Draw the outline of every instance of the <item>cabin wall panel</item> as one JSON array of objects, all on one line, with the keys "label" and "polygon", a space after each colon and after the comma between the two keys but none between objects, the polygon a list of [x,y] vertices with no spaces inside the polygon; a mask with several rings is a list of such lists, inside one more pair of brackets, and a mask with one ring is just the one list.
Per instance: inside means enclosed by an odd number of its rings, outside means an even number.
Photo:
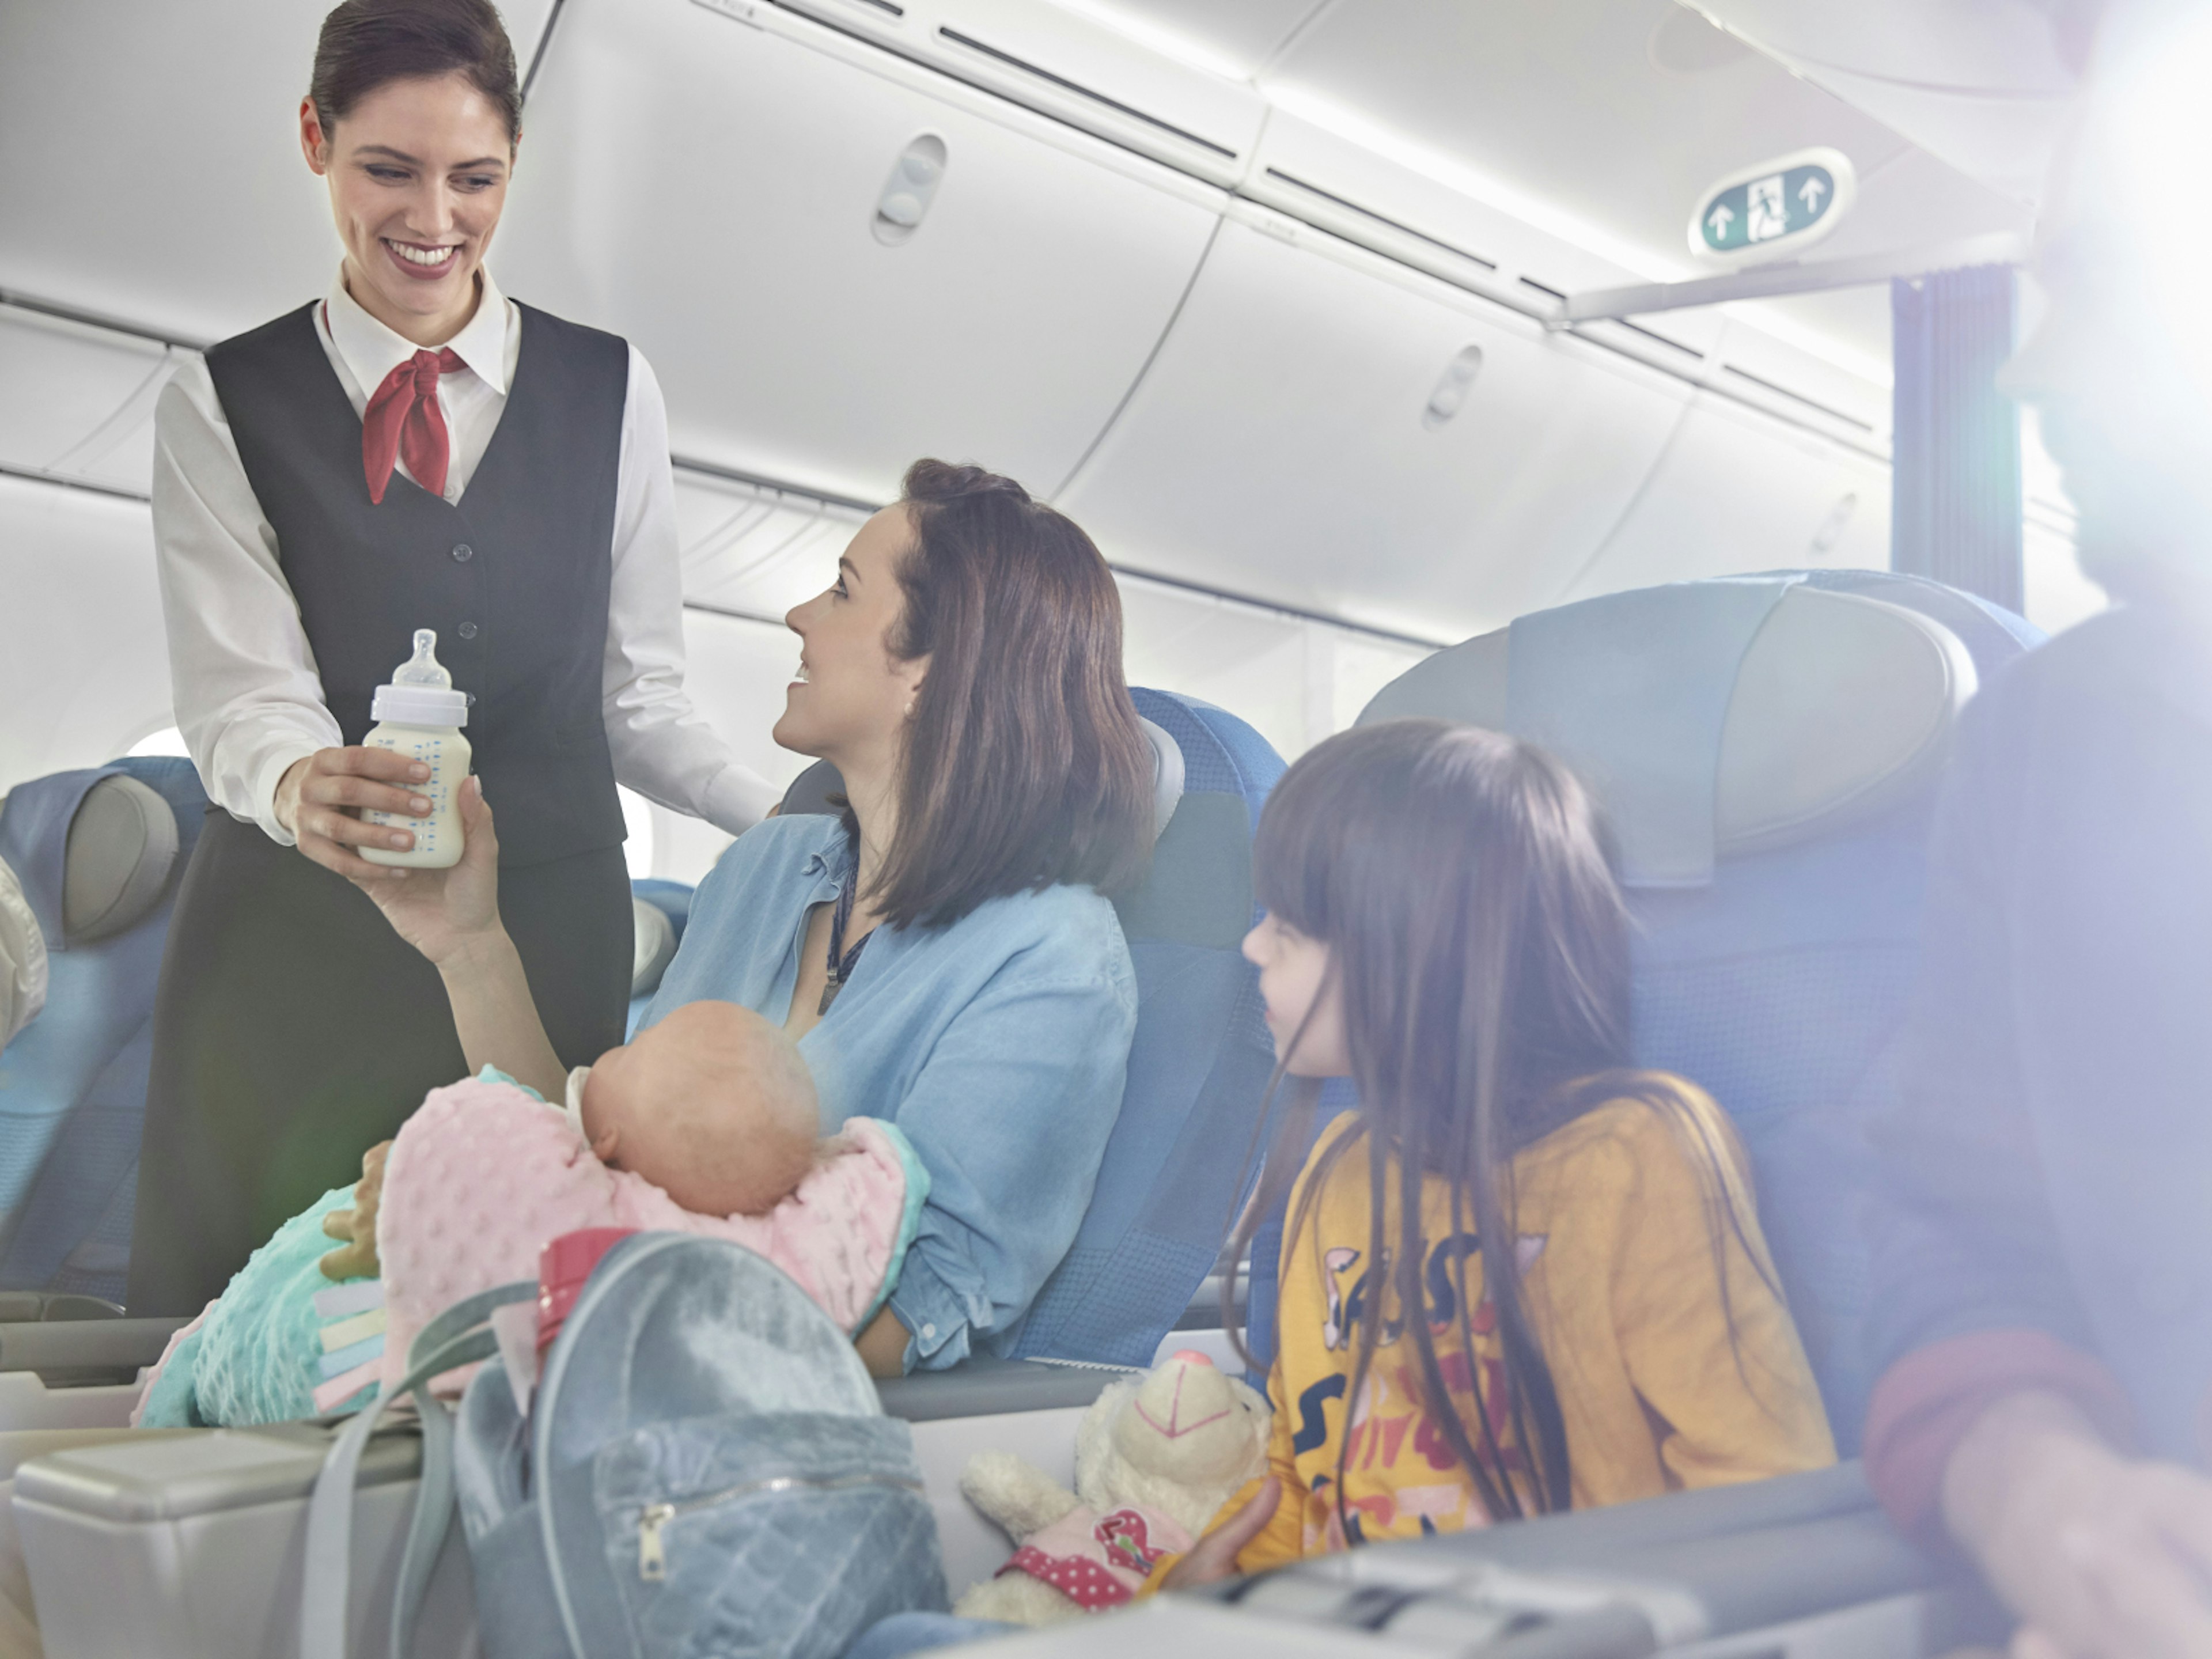
[{"label": "cabin wall panel", "polygon": [[717,479],[687,469],[678,473],[675,495],[685,600],[703,608],[776,623],[793,608],[821,592],[835,580],[836,561],[867,514],[796,495]]},{"label": "cabin wall panel", "polygon": [[[1550,602],[1590,556],[1632,500],[1692,392],[1686,385],[1620,361],[1341,243],[1243,210],[1223,228],[1169,338],[1121,416],[1061,500],[1115,562],[1397,631],[1462,638]],[[1485,358],[1464,405],[1443,424],[1425,424],[1423,414],[1453,357],[1472,344]]]},{"label": "cabin wall panel", "polygon": [[[1066,475],[1108,420],[1166,326],[1217,222],[1206,191],[1065,128],[1044,143],[1042,119],[1004,106],[995,119],[975,106],[988,101],[903,64],[863,67],[871,49],[844,41],[833,52],[672,0],[642,5],[572,0],[556,30],[532,101],[531,140],[497,250],[502,279],[520,296],[629,337],[651,360],[666,392],[677,453],[838,495],[889,500],[907,463],[924,453],[982,462],[1045,491]],[[923,219],[903,240],[886,246],[871,228],[895,163],[925,133],[944,140],[948,164]]]},{"label": "cabin wall panel", "polygon": [[0,791],[52,772],[94,766],[126,752],[141,737],[173,723],[167,649],[153,557],[149,510],[143,503],[0,476],[0,607],[7,642],[0,650]]},{"label": "cabin wall panel", "polygon": [[104,481],[130,485],[137,453],[127,441],[143,428],[143,463],[136,471],[150,473],[152,404],[171,362],[171,354],[158,343],[0,304],[0,465],[81,475],[88,465],[99,470]]}]

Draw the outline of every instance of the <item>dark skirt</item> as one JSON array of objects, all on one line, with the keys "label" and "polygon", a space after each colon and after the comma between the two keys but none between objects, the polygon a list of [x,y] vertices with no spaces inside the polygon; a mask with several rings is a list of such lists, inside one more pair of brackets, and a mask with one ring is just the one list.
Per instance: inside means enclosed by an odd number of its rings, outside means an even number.
[{"label": "dark skirt", "polygon": [[[373,901],[349,882],[218,810],[212,810],[185,876],[170,927],[155,1013],[151,1082],[143,1134],[127,1304],[133,1316],[195,1315],[280,1225],[327,1191],[357,1179],[364,1151],[392,1136],[430,1089],[458,1080],[467,1069],[439,972],[395,933]],[[553,1046],[565,1066],[586,1065],[623,1040],[635,933],[624,859],[619,847],[501,872],[500,906]]]}]

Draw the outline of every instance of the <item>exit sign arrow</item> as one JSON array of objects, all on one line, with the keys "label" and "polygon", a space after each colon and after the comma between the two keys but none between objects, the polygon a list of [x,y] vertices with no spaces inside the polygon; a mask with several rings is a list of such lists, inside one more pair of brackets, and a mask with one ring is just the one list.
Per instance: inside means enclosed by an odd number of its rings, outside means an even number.
[{"label": "exit sign arrow", "polygon": [[1711,264],[1738,264],[1784,258],[1833,232],[1856,200],[1856,171],[1848,157],[1832,148],[1819,147],[1782,156],[1729,175],[1699,195],[1687,232],[1691,248],[1702,259]]}]

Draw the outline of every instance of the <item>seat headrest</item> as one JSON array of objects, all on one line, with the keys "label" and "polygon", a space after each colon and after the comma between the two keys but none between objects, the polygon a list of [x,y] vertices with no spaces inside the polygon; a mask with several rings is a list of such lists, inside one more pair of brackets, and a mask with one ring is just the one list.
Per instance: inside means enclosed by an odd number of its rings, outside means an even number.
[{"label": "seat headrest", "polygon": [[1153,836],[1156,843],[1171,821],[1184,793],[1186,776],[1185,762],[1181,747],[1169,732],[1152,720],[1139,717],[1139,725],[1153,751],[1154,767]]},{"label": "seat headrest", "polygon": [[179,827],[174,811],[162,793],[123,770],[96,769],[51,775],[15,787],[0,810],[0,854],[12,865],[50,949],[65,950],[115,937],[145,920],[160,904],[179,854]]},{"label": "seat headrest", "polygon": [[633,896],[634,955],[631,996],[645,995],[656,989],[677,948],[676,931],[667,914],[658,906],[641,897]]},{"label": "seat headrest", "polygon": [[66,843],[63,910],[64,936],[70,945],[91,943],[118,934],[144,918],[158,903],[177,857],[179,834],[173,811],[158,793],[133,777],[117,775],[101,778],[85,794],[70,824]]},{"label": "seat headrest", "polygon": [[1902,605],[1783,580],[1677,584],[1565,607],[1437,653],[1384,689],[1360,715],[1360,724],[1414,714],[1453,719],[1542,742],[1593,784],[1613,818],[1626,885],[1696,885],[1711,879],[1712,860],[1794,844],[1838,830],[1906,798],[1934,780],[1958,714],[1978,685],[1972,656],[1948,628]]}]

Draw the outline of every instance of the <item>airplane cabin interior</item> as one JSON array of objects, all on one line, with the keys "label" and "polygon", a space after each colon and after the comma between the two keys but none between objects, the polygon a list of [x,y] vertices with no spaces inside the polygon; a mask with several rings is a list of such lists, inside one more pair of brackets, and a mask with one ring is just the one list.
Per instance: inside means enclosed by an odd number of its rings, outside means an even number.
[{"label": "airplane cabin interior", "polygon": [[[1977,700],[2116,612],[2078,456],[2121,479],[2126,435],[2100,449],[2014,356],[2084,301],[2049,276],[2068,177],[2098,111],[2212,64],[2200,13],[2164,0],[504,0],[514,99],[458,70],[401,66],[319,102],[325,0],[0,0],[0,1656],[1121,1653],[1815,1656],[1991,1654],[2040,1616],[1899,1521],[1887,1242],[1865,1219],[1889,1158],[1871,1125],[1910,1091]],[[1409,734],[1469,728],[1558,768],[1548,824],[1589,811],[1617,945],[1574,1007],[1616,998],[1601,1051],[1637,1077],[1688,1079],[1680,1121],[1719,1170],[1694,1249],[1719,1262],[1728,1334],[1702,1376],[1762,1399],[1744,1334],[1774,1309],[1808,1427],[1765,1465],[1788,1413],[1715,1429],[1714,1471],[1684,1449],[1698,1403],[1663,1393],[1645,1349],[1618,1363],[1658,1449],[1616,1504],[1595,1407],[1555,1349],[1565,1317],[1530,1287],[1569,1282],[1565,1240],[1522,1224],[1518,1267],[1455,1328],[1476,1200],[1425,1273],[1300,1240],[1345,1165],[1326,1143],[1431,1133],[1361,1086],[1401,1065],[1462,1085],[1475,1116],[1434,1129],[1514,1191],[1535,1134],[1498,1127],[1518,1076],[1504,1038],[1392,1063],[1348,963],[1285,1018],[1275,989],[1330,896],[1303,778],[1385,762]],[[807,736],[872,719],[835,605],[906,603],[962,520],[1078,526],[1120,630],[1106,735],[1079,707],[1032,764],[1078,776],[1078,843],[1124,820],[1141,846],[1109,904],[1027,866],[992,887],[943,848],[883,854],[872,826],[919,818],[997,850],[992,815],[1031,786],[992,676],[1063,648],[1011,590],[940,600],[927,659],[879,632],[866,666],[903,736]],[[455,1002],[434,1052],[467,1054],[331,1158],[309,1119],[356,1109],[295,1066],[294,1116],[237,1133],[305,1194],[352,1195],[328,1226],[220,1175],[171,1116],[193,1090],[246,1089],[293,1003],[235,1010],[186,1064],[174,1029],[200,988],[312,977],[282,966],[310,877]],[[781,1223],[648,1179],[649,1124],[617,1101],[602,1046],[632,1058],[680,1042],[682,1006],[730,1003],[781,1047],[836,1139],[813,1144]],[[385,907],[404,946],[339,878],[376,874],[327,830],[308,859],[323,753],[410,757],[495,864],[398,871],[410,900],[451,904],[471,868],[502,878],[525,1025],[468,1003],[425,915]],[[438,1113],[513,1111],[522,1127],[452,1144],[450,1241],[428,1263],[493,1231],[544,1135],[611,1185],[580,1256],[532,1236],[544,1277],[403,1316],[398,1267]],[[337,155],[390,87],[447,88],[510,128],[511,179],[451,180],[442,231],[346,228],[349,189],[430,200],[438,169],[388,146],[371,185],[302,164],[302,121]],[[1256,1425],[1250,1479],[1307,1482],[1269,1565],[1188,1574],[1255,1487],[1227,1479],[1171,1523],[1127,1422],[1187,1455],[1185,1389]],[[969,1012],[958,957],[926,951],[1065,914],[1110,937],[930,1092],[921,1062]],[[251,1210],[257,1270],[240,1248],[188,1297],[155,1294],[149,1194]],[[520,920],[526,901],[575,955],[588,909],[607,1040],[577,1055]],[[503,375],[465,333],[418,331],[451,254],[509,297]],[[290,1407],[228,1415],[224,1343],[308,1346]],[[1079,1018],[1121,1033],[1085,1112],[1036,1117],[1035,1093],[1077,1088]],[[391,15],[475,18],[483,0],[346,0],[371,51]],[[286,1326],[222,1311],[258,1270],[295,1261]],[[2107,1269],[2191,1329],[2196,1270]],[[863,1038],[867,979],[904,975],[896,1041]],[[1411,845],[1440,770],[1376,784]],[[2176,384],[2209,366],[2200,322],[2161,312]],[[1300,1072],[1297,1047],[1340,998],[1349,1058]],[[748,979],[714,954],[766,928],[793,963]],[[363,1216],[370,1272],[338,1282],[315,1258]],[[2163,165],[2212,138],[2179,104],[2157,131]],[[1536,850],[1515,854],[1528,915],[1557,919]],[[298,409],[249,414],[245,389],[320,381]],[[1534,1018],[1517,978],[1464,1019]],[[1054,1557],[1067,1516],[1109,1514],[1079,1557]],[[309,556],[295,526],[325,524],[357,568]],[[814,1243],[848,1203],[881,1237]],[[1431,916],[1455,915],[1460,879],[1438,866]],[[495,412],[470,414],[455,385],[489,386]]]}]

